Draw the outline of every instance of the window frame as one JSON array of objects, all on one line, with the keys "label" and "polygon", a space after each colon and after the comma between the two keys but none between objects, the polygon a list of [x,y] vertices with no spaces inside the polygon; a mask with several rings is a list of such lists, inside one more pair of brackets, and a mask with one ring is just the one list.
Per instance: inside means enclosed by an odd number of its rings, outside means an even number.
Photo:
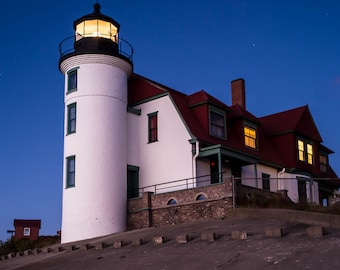
[{"label": "window frame", "polygon": [[167,201],[167,205],[174,205],[178,204],[177,199],[175,198],[171,198]]},{"label": "window frame", "polygon": [[23,230],[23,236],[27,237],[31,236],[31,228],[29,227],[24,227]]},{"label": "window frame", "polygon": [[[71,134],[76,133],[76,128],[77,110],[77,105],[76,103],[72,103],[67,106],[67,130],[66,134],[68,135]],[[71,110],[73,110],[74,108],[74,115]]]},{"label": "window frame", "polygon": [[67,73],[67,90],[66,94],[68,94],[77,91],[78,85],[78,71],[79,67],[78,67],[70,69]]},{"label": "window frame", "polygon": [[[258,132],[257,127],[248,123],[244,123],[243,131],[244,135],[244,145],[249,148],[254,150],[258,149]],[[249,134],[246,134],[246,129],[248,129],[254,131],[255,135],[255,137],[253,137]],[[253,142],[254,146],[250,145],[250,142]]]},{"label": "window frame", "polygon": [[[313,165],[314,163],[314,149],[313,144],[307,142],[306,145],[306,160],[308,164]],[[311,148],[311,153],[310,151]]]},{"label": "window frame", "polygon": [[[225,111],[217,109],[218,108],[213,107],[209,107],[209,135],[213,136],[214,137],[226,140],[227,136],[226,123],[226,115]],[[218,121],[213,122],[212,115],[218,116],[221,117],[223,124],[217,123]],[[220,131],[222,134],[223,135],[219,135]]]},{"label": "window frame", "polygon": [[[66,182],[65,184],[66,188],[76,187],[75,186],[75,182],[76,164],[76,159],[75,155],[70,156],[66,157]],[[73,162],[73,166],[71,168],[71,162]]]},{"label": "window frame", "polygon": [[301,138],[298,138],[297,141],[297,155],[298,161],[311,165],[315,165],[315,155],[314,144],[309,140],[305,140]]},{"label": "window frame", "polygon": [[[319,155],[320,171],[322,173],[328,173],[329,169],[328,159],[328,155],[323,153],[320,153]],[[326,162],[323,162],[322,158],[324,158],[324,161]]]},{"label": "window frame", "polygon": [[148,116],[148,143],[158,142],[158,111],[156,112],[150,113],[146,116]]},{"label": "window frame", "polygon": [[305,143],[302,139],[298,139],[297,142],[298,158],[299,161],[304,162],[305,162]]}]

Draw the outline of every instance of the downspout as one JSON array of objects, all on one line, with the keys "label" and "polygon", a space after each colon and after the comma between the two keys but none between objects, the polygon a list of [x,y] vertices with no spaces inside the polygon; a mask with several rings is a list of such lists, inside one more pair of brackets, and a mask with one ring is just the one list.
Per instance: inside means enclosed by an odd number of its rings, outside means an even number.
[{"label": "downspout", "polygon": [[280,170],[278,173],[278,184],[277,182],[278,186],[278,190],[283,190],[282,185],[282,181],[281,177],[286,171],[286,170],[284,167],[281,172]]},{"label": "downspout", "polygon": [[192,168],[193,168],[192,174],[193,184],[192,182],[193,187],[196,187],[197,183],[197,158],[199,154],[199,141],[196,141],[195,144],[195,150],[196,152],[194,156],[193,157],[193,164]]}]

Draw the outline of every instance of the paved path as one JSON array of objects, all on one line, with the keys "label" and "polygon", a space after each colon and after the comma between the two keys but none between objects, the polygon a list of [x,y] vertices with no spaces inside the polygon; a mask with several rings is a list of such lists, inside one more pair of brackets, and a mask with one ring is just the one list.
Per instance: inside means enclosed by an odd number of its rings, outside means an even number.
[{"label": "paved path", "polygon": [[[36,255],[28,255],[0,261],[0,269],[32,269],[36,270],[43,269],[51,270],[58,269],[130,269],[156,270],[167,269],[243,269],[340,269],[340,229],[324,227],[326,234],[322,237],[312,237],[307,235],[306,230],[311,225],[268,218],[231,217],[224,220],[213,220],[188,224],[172,225],[159,228],[152,228],[121,233],[85,242],[71,243],[81,248],[73,251],[67,250],[58,252],[58,246],[54,247],[55,251]],[[266,237],[265,231],[270,228],[284,228],[286,236],[275,238]],[[83,247],[85,243],[106,243],[111,246],[101,249],[91,248],[87,250]],[[244,231],[248,234],[245,240],[234,240],[230,237],[233,231]],[[213,241],[205,241],[201,239],[202,234],[209,234],[214,232],[218,238]],[[177,243],[176,236],[184,234],[190,236],[191,240],[186,243]],[[152,241],[155,236],[162,236],[168,240],[163,244],[155,245]],[[122,241],[126,244],[119,248],[113,248],[112,243]],[[142,239],[144,243],[140,245],[132,245],[136,239]]]}]

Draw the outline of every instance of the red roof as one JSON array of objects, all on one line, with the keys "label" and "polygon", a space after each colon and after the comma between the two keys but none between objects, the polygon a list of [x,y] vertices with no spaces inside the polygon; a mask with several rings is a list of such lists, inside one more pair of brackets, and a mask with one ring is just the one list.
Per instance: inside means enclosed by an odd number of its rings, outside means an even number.
[{"label": "red roof", "polygon": [[14,227],[39,227],[40,230],[41,227],[41,220],[28,220],[18,219],[14,219]]},{"label": "red roof", "polygon": [[[141,76],[136,74],[133,74],[129,84],[129,104],[132,105],[145,102],[152,98],[162,95],[169,95],[172,99],[179,112],[193,139],[196,139],[207,144],[214,145],[218,144],[222,146],[245,155],[251,156],[263,163],[270,164],[279,168],[294,168],[299,165],[296,161],[296,152],[295,147],[287,147],[287,145],[295,144],[294,136],[301,136],[307,139],[312,140],[320,145],[320,149],[332,154],[331,150],[320,144],[322,139],[309,110],[308,105],[258,118],[239,105],[229,106],[215,98],[203,90],[187,95]],[[220,139],[209,135],[208,113],[210,104],[225,111],[227,120],[227,139]],[[255,124],[258,130],[258,139],[259,149],[252,149],[245,146],[243,130],[244,121],[249,121]],[[315,172],[319,168],[314,168]]]},{"label": "red roof", "polygon": [[307,136],[311,139],[315,140],[322,143],[322,139],[316,126],[309,110],[308,105],[277,113],[259,118],[266,123],[266,131],[268,135],[275,135],[290,132],[296,132],[302,135]]}]

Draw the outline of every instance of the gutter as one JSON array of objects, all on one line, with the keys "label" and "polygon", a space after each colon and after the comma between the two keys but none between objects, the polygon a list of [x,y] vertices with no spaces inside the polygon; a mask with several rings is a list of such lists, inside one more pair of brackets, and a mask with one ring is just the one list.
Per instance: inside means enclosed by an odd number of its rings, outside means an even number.
[{"label": "gutter", "polygon": [[192,170],[193,187],[196,187],[197,179],[196,180],[197,176],[197,158],[199,154],[199,141],[196,141],[195,144],[195,150],[196,152],[194,156],[193,157],[193,164],[192,169],[193,171]]}]

